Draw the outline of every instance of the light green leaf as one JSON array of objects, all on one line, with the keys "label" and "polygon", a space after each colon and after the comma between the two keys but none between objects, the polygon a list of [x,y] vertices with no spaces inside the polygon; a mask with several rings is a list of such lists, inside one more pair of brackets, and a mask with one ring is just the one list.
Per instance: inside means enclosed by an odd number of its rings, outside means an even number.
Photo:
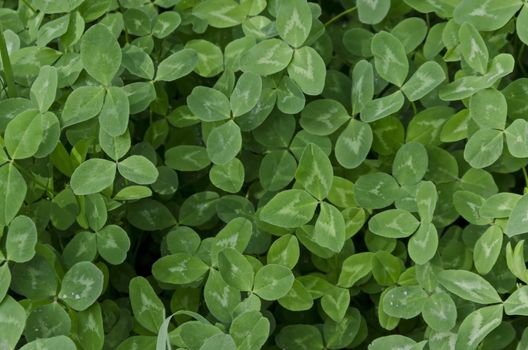
[{"label": "light green leaf", "polygon": [[504,312],[508,315],[512,316],[515,315],[528,316],[528,304],[526,301],[528,297],[528,286],[522,286],[513,292],[504,303]]},{"label": "light green leaf", "polygon": [[345,288],[351,288],[358,281],[366,276],[371,272],[372,268],[372,258],[374,254],[371,252],[360,252],[352,255],[346,258],[343,262],[342,268],[339,277],[338,285]]},{"label": "light green leaf", "polygon": [[446,79],[446,75],[442,67],[436,61],[428,61],[420,66],[416,72],[411,77],[402,87],[402,91],[410,101],[415,101],[421,99],[432,91]]},{"label": "light green leaf", "polygon": [[115,137],[122,135],[127,131],[130,111],[128,96],[126,92],[121,87],[110,87],[107,91],[104,103],[100,112],[99,119],[101,128],[109,135]]},{"label": "light green leaf", "polygon": [[237,350],[249,350],[262,348],[268,338],[270,331],[270,321],[258,311],[248,311],[236,317],[231,324],[229,331],[237,346]]},{"label": "light green leaf", "polygon": [[27,186],[23,176],[20,173],[13,164],[9,164],[0,167],[0,226],[7,226],[17,214],[23,204],[27,191]]},{"label": "light green leaf", "polygon": [[98,251],[102,258],[111,264],[116,265],[123,263],[126,258],[128,250],[130,249],[130,240],[126,231],[122,228],[116,225],[109,225],[96,232],[97,246]]},{"label": "light green leaf", "polygon": [[361,23],[368,24],[377,24],[381,22],[385,17],[388,13],[391,5],[391,0],[380,0],[376,1],[366,0],[358,0],[357,2],[358,12],[358,16]]},{"label": "light green leaf", "polygon": [[70,338],[63,335],[51,337],[44,339],[37,339],[25,345],[20,348],[22,350],[51,350],[55,349],[68,350],[76,350],[77,348],[74,342]]},{"label": "light green leaf", "polygon": [[413,350],[416,343],[413,339],[400,335],[389,335],[387,336],[379,337],[372,342],[369,346],[369,350],[386,350],[390,349],[391,350],[406,349]]},{"label": "light green leaf", "polygon": [[230,193],[234,193],[239,192],[242,187],[244,182],[245,172],[243,164],[238,158],[234,158],[225,164],[221,165],[214,164],[211,168],[209,174],[209,178],[212,184],[218,188]]},{"label": "light green leaf", "polygon": [[186,48],[188,49],[183,49],[172,54],[159,63],[157,70],[156,77],[156,81],[174,81],[190,74],[198,66],[198,55],[195,50]]},{"label": "light green leaf", "polygon": [[283,191],[274,196],[262,209],[260,213],[260,219],[268,223],[278,226],[288,228],[294,228],[299,227],[309,222],[312,218],[315,212],[317,205],[317,200],[303,190],[295,189]]},{"label": "light green leaf", "polygon": [[359,206],[365,208],[380,209],[391,205],[396,199],[399,194],[399,187],[395,179],[386,173],[376,172],[375,173],[371,173],[361,176],[356,182],[354,188],[355,199]]},{"label": "light green leaf", "polygon": [[193,89],[191,93],[187,98],[187,104],[192,113],[201,120],[208,122],[224,120],[230,118],[230,104],[228,98],[221,92],[212,88],[202,86],[198,86]]},{"label": "light green leaf", "polygon": [[0,345],[4,346],[8,349],[15,349],[24,329],[27,317],[26,312],[22,306],[14,299],[10,296],[6,296],[0,304]]},{"label": "light green leaf", "polygon": [[299,243],[296,237],[292,235],[288,234],[283,236],[282,236],[273,242],[269,249],[267,253],[267,262],[271,264],[277,264],[286,266],[290,269],[294,268],[298,261],[300,256],[300,250]]},{"label": "light green leaf", "polygon": [[226,248],[219,252],[218,259],[218,265],[219,271],[224,281],[229,285],[241,291],[251,291],[253,286],[254,272],[252,267],[248,260],[237,250],[233,248]]},{"label": "light green leaf", "polygon": [[351,119],[344,106],[337,101],[330,99],[319,99],[308,103],[302,111],[301,114],[300,124],[304,130],[308,131],[310,134],[324,136],[332,134],[347,121]]},{"label": "light green leaf", "polygon": [[517,203],[513,209],[506,225],[505,234],[510,237],[528,232],[528,215],[525,214],[528,212],[528,195],[524,195]]},{"label": "light green leaf", "polygon": [[503,309],[503,305],[494,305],[492,306],[483,307],[472,312],[463,320],[459,327],[455,348],[458,349],[473,350],[477,348],[484,338],[496,328],[499,326],[502,320]]},{"label": "light green leaf", "polygon": [[495,129],[481,129],[471,136],[468,141],[464,150],[464,159],[474,168],[483,168],[491,165],[496,162],[502,153],[504,141],[503,132]]},{"label": "light green leaf", "polygon": [[210,160],[215,164],[220,165],[224,165],[234,159],[240,151],[242,146],[242,137],[240,127],[232,120],[229,121],[212,129],[207,138],[207,153]]},{"label": "light green leaf", "polygon": [[512,156],[519,158],[524,158],[528,157],[528,122],[523,119],[516,119],[506,128],[505,133],[506,141],[508,149]]},{"label": "light green leaf", "polygon": [[342,288],[336,287],[332,287],[321,299],[321,306],[323,310],[333,321],[338,322],[342,321],[345,315],[350,303],[350,294],[349,290]]},{"label": "light green leaf", "polygon": [[361,113],[366,104],[371,101],[374,95],[374,76],[373,67],[371,63],[365,60],[362,60],[357,63],[354,66],[352,74],[352,84],[351,95],[353,115]]},{"label": "light green leaf", "polygon": [[367,102],[361,112],[360,117],[362,121],[367,122],[373,122],[384,118],[399,111],[403,106],[405,99],[403,94],[401,91],[397,91],[389,95],[378,98]]},{"label": "light green leaf", "polygon": [[43,130],[40,115],[38,111],[30,109],[18,115],[7,124],[4,137],[5,146],[8,152],[13,159],[23,159],[31,157],[36,154],[43,139]]},{"label": "light green leaf", "polygon": [[148,280],[139,276],[130,280],[129,289],[130,300],[134,316],[138,323],[153,333],[157,333],[165,318],[165,309],[163,304],[150,284]]},{"label": "light green leaf", "polygon": [[517,35],[521,41],[525,44],[528,44],[528,7],[524,6],[523,6],[521,10],[516,19],[516,31]]},{"label": "light green leaf", "polygon": [[60,299],[73,309],[77,311],[81,311],[85,310],[93,304],[98,299],[102,292],[103,288],[103,274],[92,262],[79,262],[70,268],[66,273],[62,281],[61,289],[58,295]]},{"label": "light green leaf", "polygon": [[117,168],[120,174],[125,178],[129,180],[138,184],[145,185],[152,184],[157,180],[159,173],[155,166],[148,159],[143,156],[136,155],[132,155],[121,161],[117,164]]},{"label": "light green leaf", "polygon": [[392,172],[397,181],[402,185],[412,185],[418,183],[424,176],[428,168],[428,158],[426,149],[421,143],[415,142],[411,142],[402,146],[397,152],[393,162]]},{"label": "light green leaf", "polygon": [[328,194],[332,185],[333,177],[333,171],[331,162],[324,152],[315,144],[308,144],[302,154],[295,176],[297,181],[305,190],[319,200],[325,199]]},{"label": "light green leaf", "polygon": [[9,225],[6,241],[6,254],[7,259],[18,263],[23,263],[32,259],[35,254],[35,248],[37,241],[37,230],[35,224],[32,219],[23,215],[21,215],[14,218]]},{"label": "light green leaf", "polygon": [[437,250],[438,246],[438,234],[435,226],[431,223],[426,223],[422,222],[420,226],[413,236],[410,239],[408,245],[408,253],[412,260],[416,263],[421,265],[426,263],[433,258]]},{"label": "light green leaf", "polygon": [[455,303],[448,293],[441,292],[433,294],[423,302],[422,316],[427,325],[436,331],[441,332],[446,332],[450,330],[455,326],[457,317],[457,309]]},{"label": "light green leaf", "polygon": [[287,294],[293,285],[294,279],[293,273],[286,267],[282,265],[272,264],[268,264],[258,270],[255,277],[253,292],[263,299],[270,301],[279,299]]},{"label": "light green leaf", "polygon": [[[296,82],[304,93],[308,95],[317,95],[321,94],[325,86],[326,72],[326,65],[323,59],[315,49],[306,46],[294,51],[292,62],[288,66],[288,74],[291,79]],[[294,0],[297,1],[305,1],[303,0]]]},{"label": "light green leaf", "polygon": [[522,6],[522,2],[519,0],[489,0],[485,1],[477,0],[463,0],[458,3],[453,13],[454,19],[458,24],[466,23],[470,23],[475,26],[478,31],[491,31],[496,30],[504,26]]},{"label": "light green leaf", "polygon": [[320,212],[314,228],[312,239],[315,243],[336,253],[340,252],[345,242],[345,222],[342,214],[337,208],[330,204],[322,202]]},{"label": "light green leaf", "polygon": [[207,0],[197,4],[192,11],[193,15],[206,21],[211,26],[217,28],[226,28],[235,26],[239,24],[243,21],[246,14],[242,6],[234,0]]},{"label": "light green leaf", "polygon": [[483,275],[489,273],[497,261],[502,248],[503,234],[502,229],[497,225],[493,225],[488,228],[476,242],[473,252],[473,258],[476,270]]},{"label": "light green leaf", "polygon": [[262,80],[260,76],[254,73],[248,72],[242,74],[239,78],[230,97],[230,105],[234,117],[237,117],[249,112],[258,104],[262,91]]},{"label": "light green leaf", "polygon": [[380,236],[390,238],[402,238],[410,236],[411,234],[415,232],[419,225],[418,221],[410,212],[400,209],[389,209],[374,215],[369,221],[368,227],[371,232]]},{"label": "light green leaf", "polygon": [[165,154],[165,163],[171,168],[180,171],[197,171],[206,168],[210,163],[210,161],[205,148],[200,146],[188,145],[183,145],[169,148]]},{"label": "light green leaf", "polygon": [[103,85],[108,86],[118,71],[122,60],[122,53],[118,42],[107,27],[101,24],[96,24],[88,29],[82,37],[80,49],[83,67],[89,74]]},{"label": "light green leaf", "polygon": [[373,140],[373,135],[372,130],[369,124],[355,120],[351,120],[347,126],[339,136],[336,142],[335,149],[335,156],[340,165],[348,169],[352,169],[358,167],[366,158],[371,148]]},{"label": "light green leaf", "polygon": [[43,113],[48,110],[55,100],[57,90],[58,80],[57,69],[52,66],[42,66],[38,76],[33,83],[30,90],[30,96],[33,103],[37,105],[40,112]]},{"label": "light green leaf", "polygon": [[501,299],[494,287],[490,283],[480,276],[472,272],[463,270],[445,270],[438,273],[438,280],[442,286],[452,293],[463,299],[480,304],[492,304],[501,302]]},{"label": "light green leaf", "polygon": [[160,13],[157,17],[153,26],[152,31],[153,36],[159,39],[163,39],[167,37],[177,29],[181,23],[181,17],[178,12],[172,11],[167,11]]},{"label": "light green leaf", "polygon": [[99,86],[82,86],[75,89],[68,97],[61,115],[61,123],[63,128],[89,120],[96,116],[101,110],[104,103],[105,93],[105,89]]},{"label": "light green leaf", "polygon": [[507,103],[506,99],[502,93],[495,89],[486,89],[478,92],[471,97],[469,107],[470,116],[481,128],[504,129],[505,127],[507,115]]},{"label": "light green leaf", "polygon": [[403,44],[393,35],[385,31],[381,31],[373,36],[371,49],[374,56],[374,61],[376,70],[380,77],[388,82],[401,87],[407,77],[409,69],[409,62]]},{"label": "light green leaf", "polygon": [[290,1],[280,2],[277,14],[276,25],[277,31],[282,39],[295,48],[299,48],[305,42],[309,35],[312,27],[312,13],[306,0],[292,0]]},{"label": "light green leaf", "polygon": [[72,175],[70,183],[73,190],[76,195],[86,195],[100,192],[113,184],[116,172],[116,164],[110,161],[102,159],[93,158],[85,161],[80,166],[76,168]]},{"label": "light green leaf", "polygon": [[384,312],[393,317],[405,319],[410,319],[419,315],[422,311],[422,307],[428,298],[427,293],[419,286],[414,286],[402,286],[389,289],[382,299]]},{"label": "light green leaf", "polygon": [[198,280],[208,271],[209,267],[198,258],[187,253],[175,253],[177,254],[168,255],[159,259],[153,264],[152,271],[153,276],[160,282],[175,284],[187,284]]},{"label": "light green leaf", "polygon": [[277,39],[268,39],[262,41],[242,54],[240,61],[241,69],[245,72],[251,72],[263,76],[267,76],[282,71],[289,65],[293,55],[293,49],[287,45],[284,41]]},{"label": "light green leaf", "polygon": [[219,272],[213,269],[209,273],[204,289],[204,299],[208,309],[214,317],[223,322],[227,322],[231,321],[232,313],[235,308],[241,301],[240,291],[232,287],[226,283]]},{"label": "light green leaf", "polygon": [[463,57],[472,69],[481,74],[485,74],[487,70],[489,57],[488,50],[485,42],[477,29],[469,22],[464,22],[460,27],[458,34],[460,42],[460,51]]}]

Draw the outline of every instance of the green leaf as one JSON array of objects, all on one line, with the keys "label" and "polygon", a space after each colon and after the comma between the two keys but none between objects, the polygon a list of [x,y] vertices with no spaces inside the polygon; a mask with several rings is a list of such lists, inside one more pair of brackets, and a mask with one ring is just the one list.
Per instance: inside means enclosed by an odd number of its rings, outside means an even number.
[{"label": "green leaf", "polygon": [[201,86],[198,86],[192,90],[191,94],[187,98],[187,103],[189,108],[193,114],[203,121],[209,122],[229,119],[230,115],[230,104],[228,98],[221,92],[215,89]]},{"label": "green leaf", "polygon": [[10,296],[6,296],[0,304],[0,345],[4,346],[10,349],[15,349],[24,329],[27,317],[24,308],[14,299]]},{"label": "green leaf", "polygon": [[346,258],[343,262],[342,268],[339,277],[338,285],[345,288],[351,288],[357,282],[366,276],[371,272],[372,268],[372,264],[373,252],[360,252],[352,255]]},{"label": "green leaf", "polygon": [[346,110],[342,104],[332,99],[318,99],[320,100],[315,100],[307,104],[301,113],[300,123],[303,129],[314,135],[326,136],[331,134],[341,127],[344,123],[350,119],[350,118]]},{"label": "green leaf", "polygon": [[354,191],[356,201],[360,207],[366,208],[379,209],[386,207],[392,204],[399,194],[399,187],[395,179],[386,173],[376,172],[374,173],[370,173],[362,176],[355,182]]},{"label": "green leaf", "polygon": [[121,49],[118,42],[105,25],[98,24],[91,27],[83,35],[80,48],[82,64],[87,73],[102,84],[106,86],[110,85],[111,81],[117,73],[121,64],[122,58]]},{"label": "green leaf", "polygon": [[522,286],[513,292],[504,303],[504,311],[508,316],[517,315],[528,316],[528,306],[525,301],[528,296],[528,286]]},{"label": "green leaf", "polygon": [[502,248],[503,234],[502,229],[498,225],[493,225],[488,228],[476,242],[473,252],[473,258],[475,265],[475,267],[479,273],[483,275],[489,273],[497,261]]},{"label": "green leaf", "polygon": [[347,289],[336,287],[332,287],[321,299],[321,306],[323,310],[333,321],[338,322],[342,321],[344,317],[350,303],[350,293]]},{"label": "green leaf", "polygon": [[446,79],[446,75],[442,67],[436,61],[428,61],[420,66],[417,70],[402,87],[402,91],[410,101],[415,101],[421,99],[437,87]]},{"label": "green leaf", "polygon": [[483,307],[472,312],[463,320],[459,327],[458,334],[455,347],[458,348],[471,350],[476,349],[485,337],[496,328],[499,326],[502,320],[503,306],[501,305],[495,305],[491,306]]},{"label": "green leaf", "polygon": [[197,171],[205,168],[211,164],[205,148],[200,146],[188,145],[182,145],[168,149],[165,154],[165,163],[171,168],[180,171]]},{"label": "green leaf", "polygon": [[485,42],[479,32],[471,22],[464,22],[460,27],[458,34],[460,42],[460,50],[464,59],[472,69],[481,74],[485,74],[487,70],[489,57],[488,50]]},{"label": "green leaf", "polygon": [[415,263],[420,264],[424,264],[433,258],[437,250],[438,246],[438,234],[435,226],[431,223],[426,223],[422,222],[418,229],[410,239],[408,245],[408,253],[411,258]]},{"label": "green leaf", "polygon": [[197,66],[199,61],[197,52],[195,50],[186,48],[188,49],[183,49],[172,54],[160,62],[157,68],[156,79],[158,81],[173,81],[186,76],[192,72]]},{"label": "green leaf", "polygon": [[55,100],[57,89],[58,82],[58,78],[57,69],[52,66],[42,66],[38,76],[33,83],[30,90],[30,96],[33,103],[37,105],[40,112],[45,113],[51,106]]},{"label": "green leaf", "polygon": [[271,264],[276,264],[283,265],[289,268],[289,269],[293,269],[297,263],[300,257],[300,250],[299,243],[296,237],[292,235],[287,234],[287,235],[282,236],[273,242],[269,249],[267,253],[267,262]]},{"label": "green leaf", "polygon": [[200,348],[200,350],[237,350],[236,345],[233,339],[230,335],[224,334],[217,334],[208,338]]},{"label": "green leaf", "polygon": [[23,263],[32,259],[35,254],[35,248],[37,241],[37,230],[35,224],[32,219],[23,215],[21,215],[14,218],[9,225],[6,242],[6,247],[7,259],[19,263]]},{"label": "green leaf", "polygon": [[381,22],[385,18],[389,11],[391,4],[390,0],[373,1],[367,0],[360,0],[357,2],[358,12],[358,16],[361,23],[368,24],[377,24]]},{"label": "green leaf", "polygon": [[245,172],[243,164],[238,158],[234,158],[225,164],[221,165],[214,164],[211,168],[209,174],[209,178],[212,184],[218,188],[230,193],[235,193],[239,192],[242,187],[244,182]]},{"label": "green leaf", "polygon": [[405,319],[410,319],[416,317],[422,312],[422,308],[428,297],[427,293],[419,286],[402,286],[389,289],[387,293],[383,297],[383,311],[393,317]]},{"label": "green leaf", "polygon": [[249,112],[258,104],[262,91],[262,80],[260,76],[254,73],[248,72],[242,74],[239,78],[230,97],[230,105],[234,117],[237,117]]},{"label": "green leaf", "polygon": [[527,29],[528,21],[528,8],[525,6],[523,6],[516,19],[516,29],[517,35],[521,41],[525,44],[527,44],[528,42],[528,27]]},{"label": "green leaf", "polygon": [[[277,73],[285,69],[289,65],[293,55],[293,49],[287,45],[284,41],[277,39],[268,39],[262,41],[243,53],[240,60],[241,69],[245,72],[251,72],[262,76],[266,76]],[[305,56],[309,58],[313,56]]]},{"label": "green leaf", "polygon": [[105,89],[99,86],[82,86],[75,89],[68,97],[61,115],[61,121],[62,127],[66,127],[86,121],[91,119],[98,115],[102,108],[103,108],[105,95]]},{"label": "green leaf", "polygon": [[400,335],[390,335],[375,339],[369,346],[369,350],[383,350],[389,349],[393,350],[400,349],[414,349],[415,341],[410,338]]},{"label": "green leaf", "polygon": [[424,301],[422,309],[422,316],[427,325],[436,331],[441,332],[446,332],[450,330],[455,326],[457,317],[457,308],[452,298],[447,293],[441,292],[436,292]]},{"label": "green leaf", "polygon": [[367,102],[361,112],[360,116],[362,121],[367,122],[373,122],[384,118],[399,111],[403,106],[405,100],[404,96],[401,91],[396,91],[390,95],[378,98]]},{"label": "green leaf", "polygon": [[63,335],[58,335],[60,336],[51,337],[44,339],[38,339],[26,344],[19,349],[23,350],[51,350],[53,349],[76,350],[76,345],[70,338]]},{"label": "green leaf", "polygon": [[477,0],[462,0],[455,8],[453,15],[456,22],[461,24],[466,22],[474,25],[477,30],[484,31],[491,31],[496,30],[504,26],[522,6],[522,2],[518,0],[491,0],[484,2]]},{"label": "green leaf", "polygon": [[469,107],[470,116],[481,128],[504,129],[505,127],[507,115],[507,104],[506,99],[502,93],[495,89],[486,89],[478,92],[471,97]]},{"label": "green leaf", "polygon": [[198,280],[208,271],[209,267],[198,258],[186,253],[179,253],[165,256],[157,260],[152,267],[152,274],[158,281],[166,283],[177,284],[186,284]]},{"label": "green leaf", "polygon": [[232,120],[229,121],[212,129],[207,138],[207,154],[212,163],[219,165],[224,165],[233,160],[241,150],[242,144],[242,137],[240,127]]},{"label": "green leaf", "polygon": [[276,23],[277,31],[282,39],[295,48],[301,47],[308,37],[312,26],[312,13],[306,0],[294,0],[286,2],[281,2],[278,9]]},{"label": "green leaf", "polygon": [[330,204],[322,202],[320,213],[315,224],[312,240],[317,244],[334,252],[340,252],[345,242],[345,221],[340,211],[335,207]]},{"label": "green leaf", "polygon": [[258,270],[255,277],[253,292],[263,299],[270,301],[279,299],[287,294],[294,282],[294,276],[290,269],[282,265],[272,264],[268,264]]},{"label": "green leaf", "polygon": [[111,264],[116,265],[121,264],[125,259],[130,248],[130,240],[125,230],[117,225],[109,225],[96,232],[97,244],[97,248],[100,255]]},{"label": "green leaf", "polygon": [[353,115],[361,113],[366,104],[371,101],[374,95],[374,76],[373,67],[371,63],[365,60],[362,60],[355,64],[352,74],[352,84],[351,95]]},{"label": "green leaf", "polygon": [[324,348],[322,336],[319,330],[315,326],[306,324],[298,324],[294,325],[288,325],[282,328],[275,339],[278,346],[284,349],[296,348],[302,350],[323,350]]},{"label": "green leaf", "polygon": [[236,344],[238,350],[249,350],[262,348],[270,332],[270,323],[267,318],[257,311],[250,311],[237,316],[233,321],[229,329],[229,332],[232,336]]},{"label": "green leaf", "polygon": [[397,151],[392,168],[392,172],[397,181],[402,185],[410,185],[418,183],[422,179],[426,172],[428,167],[428,159],[427,152],[424,146],[417,142],[411,142],[404,145]]},{"label": "green leaf", "polygon": [[28,110],[18,115],[12,120],[10,121],[5,130],[4,140],[6,149],[13,159],[23,159],[31,157],[36,154],[43,138],[43,131],[39,112],[35,110]]},{"label": "green leaf", "polygon": [[294,228],[302,226],[311,220],[315,212],[317,205],[317,200],[304,191],[297,189],[293,189],[283,191],[274,196],[262,209],[260,213],[260,219],[268,223],[278,226],[288,228]]},{"label": "green leaf", "polygon": [[464,158],[473,168],[483,168],[492,165],[499,158],[502,153],[504,141],[503,132],[493,129],[481,129],[471,136],[468,141],[464,150]]},{"label": "green leaf", "polygon": [[505,234],[510,237],[528,232],[528,228],[526,224],[528,221],[528,216],[525,214],[528,210],[528,195],[524,195],[517,203],[513,209],[510,216],[509,216],[505,231]]},{"label": "green leaf", "polygon": [[[323,59],[315,49],[306,46],[294,51],[292,62],[288,66],[288,76],[296,83],[297,83],[303,92],[308,95],[317,95],[321,94],[325,86],[326,72],[326,65]],[[305,1],[303,0],[294,0],[297,1]]]},{"label": "green leaf", "polygon": [[148,330],[154,333],[157,333],[161,326],[165,318],[165,309],[163,304],[152,287],[147,279],[138,276],[130,280],[129,289],[130,300],[135,319],[140,324]]},{"label": "green leaf", "polygon": [[230,321],[232,312],[236,306],[240,303],[241,299],[240,292],[226,283],[219,272],[213,269],[210,272],[204,287],[204,299],[208,309],[214,317],[221,321],[226,323]]},{"label": "green leaf", "polygon": [[27,193],[27,186],[23,177],[13,164],[9,164],[0,167],[0,226],[7,226],[13,219],[21,208]]},{"label": "green leaf", "polygon": [[78,167],[77,167],[72,175],[70,183],[73,190],[76,195],[86,195],[100,192],[113,184],[116,172],[116,164],[110,161],[102,159],[93,158],[84,162]]},{"label": "green leaf", "polygon": [[383,237],[392,238],[402,238],[410,236],[411,234],[415,232],[419,225],[418,221],[410,212],[400,209],[390,209],[379,213],[372,217],[369,221],[369,230],[374,233]]},{"label": "green leaf", "polygon": [[167,11],[160,13],[157,17],[152,29],[153,36],[159,39],[163,39],[167,37],[177,29],[181,23],[181,17],[178,12],[172,11]]},{"label": "green leaf", "polygon": [[494,287],[490,283],[480,276],[472,272],[463,270],[443,270],[438,275],[438,280],[442,286],[452,293],[463,299],[480,304],[489,304],[501,302],[501,299]]},{"label": "green leaf", "polygon": [[373,140],[373,135],[372,130],[369,124],[355,120],[351,120],[347,126],[339,136],[335,146],[335,156],[340,165],[348,169],[352,169],[358,167],[366,158],[371,148]]},{"label": "green leaf", "polygon": [[143,156],[133,155],[121,161],[117,164],[117,168],[120,174],[125,178],[129,180],[138,184],[145,185],[152,184],[157,180],[159,173],[155,166],[148,159]]},{"label": "green leaf", "polygon": [[116,87],[111,87],[106,91],[105,100],[99,115],[99,120],[101,128],[109,135],[115,137],[122,135],[127,131],[130,111],[129,104],[128,95],[122,88]]},{"label": "green leaf", "polygon": [[404,46],[395,36],[385,31],[382,31],[373,36],[371,49],[373,54],[376,71],[380,76],[382,78],[388,82],[401,87],[407,77],[409,69],[409,65]]},{"label": "green leaf", "polygon": [[99,297],[103,290],[103,274],[92,262],[79,262],[71,267],[66,273],[62,281],[61,289],[58,295],[60,299],[73,309],[77,311],[81,311],[85,310],[93,304]]},{"label": "green leaf", "polygon": [[211,26],[217,28],[226,28],[235,26],[241,23],[245,16],[243,7],[233,0],[207,0],[200,3],[194,7],[192,13],[193,15],[206,21]]},{"label": "green leaf", "polygon": [[298,183],[309,193],[319,200],[325,199],[330,190],[333,179],[333,171],[331,162],[324,152],[315,144],[308,144],[302,154],[295,176]]},{"label": "green leaf", "polygon": [[241,291],[251,291],[253,286],[254,272],[252,266],[244,256],[234,248],[226,248],[219,253],[218,258],[218,265],[219,271],[224,281],[229,285]]},{"label": "green leaf", "polygon": [[506,128],[505,132],[505,136],[508,149],[512,156],[519,158],[523,158],[528,157],[528,122],[522,119],[516,119]]}]

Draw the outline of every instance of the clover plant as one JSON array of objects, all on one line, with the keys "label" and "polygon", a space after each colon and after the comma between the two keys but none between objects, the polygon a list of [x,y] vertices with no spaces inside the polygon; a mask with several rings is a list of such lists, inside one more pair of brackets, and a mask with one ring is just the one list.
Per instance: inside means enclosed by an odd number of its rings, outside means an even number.
[{"label": "clover plant", "polygon": [[528,236],[528,56],[528,2],[521,0],[0,0],[0,349],[45,350],[180,350],[319,350],[342,349],[397,350],[528,350],[528,251],[523,242]]}]

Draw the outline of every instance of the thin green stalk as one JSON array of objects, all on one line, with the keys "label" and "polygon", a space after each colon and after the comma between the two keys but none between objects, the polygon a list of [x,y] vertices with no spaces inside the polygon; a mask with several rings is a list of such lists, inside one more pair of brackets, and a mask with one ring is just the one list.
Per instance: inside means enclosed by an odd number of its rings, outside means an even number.
[{"label": "thin green stalk", "polygon": [[17,95],[14,80],[12,68],[5,40],[3,32],[3,28],[0,23],[0,56],[2,60],[3,66],[4,75],[7,86],[7,92],[9,97],[16,97]]},{"label": "thin green stalk", "polygon": [[324,24],[327,27],[341,18],[346,15],[353,12],[358,8],[356,7],[352,7],[340,13],[334,17],[332,18]]},{"label": "thin green stalk", "polygon": [[525,168],[526,167],[523,167],[521,168],[524,176],[525,182],[525,188],[528,188],[528,174]]},{"label": "thin green stalk", "polygon": [[22,0],[22,1],[26,7],[27,7],[34,13],[36,13],[37,12],[35,8],[33,8],[33,6],[26,0]]}]

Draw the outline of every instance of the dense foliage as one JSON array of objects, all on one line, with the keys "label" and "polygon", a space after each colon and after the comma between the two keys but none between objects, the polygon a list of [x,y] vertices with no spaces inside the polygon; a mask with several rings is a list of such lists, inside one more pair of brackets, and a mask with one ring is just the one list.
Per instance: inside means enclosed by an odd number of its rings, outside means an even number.
[{"label": "dense foliage", "polygon": [[528,41],[528,5],[519,0],[235,0],[0,0],[0,349],[49,350],[153,349],[230,350],[284,349],[457,350],[528,349],[528,273],[523,242],[528,233],[528,173],[528,86],[525,45]]}]

